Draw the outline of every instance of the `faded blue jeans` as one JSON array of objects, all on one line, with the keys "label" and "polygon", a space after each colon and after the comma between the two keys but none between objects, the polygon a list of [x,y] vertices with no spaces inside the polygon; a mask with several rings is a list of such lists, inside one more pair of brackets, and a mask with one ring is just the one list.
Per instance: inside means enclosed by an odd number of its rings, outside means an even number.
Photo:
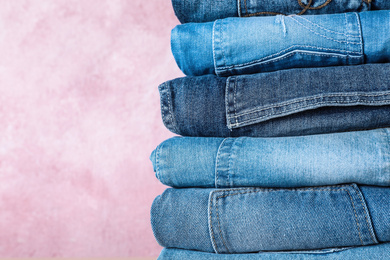
[{"label": "faded blue jeans", "polygon": [[151,219],[152,227],[155,237],[161,246],[215,253],[233,254],[266,251],[310,250],[371,245],[390,241],[390,188],[370,186],[358,186],[353,183],[344,185],[288,189],[240,188],[232,189],[202,189],[198,188],[178,189],[168,189],[154,200],[151,211]]},{"label": "faded blue jeans", "polygon": [[172,0],[172,4],[176,15],[181,23],[196,22],[208,22],[229,17],[238,17],[259,16],[281,14],[289,15],[296,14],[327,14],[366,11],[371,10],[385,10],[390,9],[390,1],[386,0],[375,0],[371,1],[353,0],[333,0],[329,3],[325,0],[313,0],[311,4],[309,0],[302,0],[300,5],[298,0],[237,0],[212,1],[208,0]]},{"label": "faded blue jeans", "polygon": [[184,187],[224,188],[243,187],[296,187],[330,185],[346,183],[355,183],[369,185],[390,186],[390,128],[372,130],[296,137],[262,138],[241,137],[237,138],[208,138],[186,137],[174,137],[163,142],[152,152],[151,159],[156,176],[163,184],[177,188]]},{"label": "faded blue jeans", "polygon": [[166,82],[159,86],[161,101],[161,112],[164,124],[168,129],[177,134],[187,136],[230,137],[245,136],[260,137],[305,135],[390,127],[390,64],[367,64],[365,65],[299,69],[293,69],[250,75],[233,76],[228,78],[219,77],[211,75],[196,77],[185,77]]},{"label": "faded blue jeans", "polygon": [[366,63],[381,63],[390,61],[390,11],[372,11],[368,12],[325,15],[256,17],[246,18],[228,18],[207,23],[195,23],[179,25],[172,30],[171,42],[172,50],[177,63],[182,71],[187,75],[196,75],[215,74],[219,76],[225,76],[272,71],[290,68],[315,67],[323,67],[341,65],[354,65]]},{"label": "faded blue jeans", "polygon": [[315,260],[319,259],[324,260],[346,260],[369,259],[373,259],[377,260],[382,259],[390,259],[390,243],[385,243],[377,245],[370,246],[347,248],[340,249],[320,250],[301,252],[298,251],[294,252],[266,252],[246,254],[230,254],[232,255],[223,254],[207,253],[203,252],[169,248],[164,248],[159,256],[158,260],[197,260],[201,259],[214,260]]}]

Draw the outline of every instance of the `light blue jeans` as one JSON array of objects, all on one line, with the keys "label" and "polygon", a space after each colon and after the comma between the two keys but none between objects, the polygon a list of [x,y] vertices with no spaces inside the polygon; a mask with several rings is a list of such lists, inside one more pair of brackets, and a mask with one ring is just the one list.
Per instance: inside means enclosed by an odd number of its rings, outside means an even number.
[{"label": "light blue jeans", "polygon": [[214,260],[315,260],[319,259],[324,260],[347,260],[370,259],[374,260],[385,259],[390,259],[390,243],[386,243],[378,245],[359,247],[347,248],[336,250],[320,250],[304,252],[266,252],[246,254],[234,254],[230,255],[224,254],[207,253],[203,252],[178,249],[168,248],[164,248],[159,256],[158,260],[197,260],[201,259]]},{"label": "light blue jeans", "polygon": [[265,251],[282,251],[339,248],[354,246],[362,246],[390,242],[390,188],[370,186],[359,186],[355,184],[316,187],[310,188],[278,189],[250,188],[222,189],[202,189],[198,188],[178,189],[168,189],[154,200],[151,211],[151,218],[152,228],[156,239],[161,246],[214,253],[232,254]]},{"label": "light blue jeans", "polygon": [[221,1],[199,0],[172,0],[172,4],[176,15],[181,23],[196,22],[207,22],[229,17],[237,17],[260,16],[280,14],[290,15],[293,14],[303,14],[307,15],[340,13],[390,9],[390,1],[386,0],[363,1],[361,0],[334,0],[330,1],[322,0],[302,0],[300,4],[298,0],[225,0]]},{"label": "light blue jeans", "polygon": [[179,25],[172,30],[171,42],[172,50],[177,63],[183,72],[187,75],[194,75],[215,74],[219,76],[225,76],[272,71],[290,68],[317,67],[322,67],[340,65],[354,65],[366,63],[375,63],[390,62],[390,11],[370,11],[370,12],[323,15],[258,17],[242,18],[229,18],[207,23],[194,23]]},{"label": "light blue jeans", "polygon": [[151,154],[151,159],[156,176],[163,184],[174,187],[207,187],[211,188],[254,187],[296,187],[330,185],[355,182],[359,184],[385,186],[390,186],[390,128],[383,129],[294,137],[264,138],[251,138],[247,137],[227,138],[175,137],[167,140],[160,144]]}]

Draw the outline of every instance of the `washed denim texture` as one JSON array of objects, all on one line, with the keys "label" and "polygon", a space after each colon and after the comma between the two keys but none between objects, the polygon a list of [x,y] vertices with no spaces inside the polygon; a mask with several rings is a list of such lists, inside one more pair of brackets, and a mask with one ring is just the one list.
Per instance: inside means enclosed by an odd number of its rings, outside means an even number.
[{"label": "washed denim texture", "polygon": [[346,260],[369,259],[373,259],[377,260],[382,259],[390,259],[390,242],[372,246],[357,247],[335,250],[319,250],[308,252],[266,252],[247,254],[234,254],[230,255],[224,254],[207,253],[203,252],[178,249],[168,248],[164,248],[159,256],[158,260],[180,260],[184,259],[189,260],[197,260],[201,259],[214,260],[286,260],[315,260],[319,259],[334,260]]},{"label": "washed denim texture", "polygon": [[251,138],[247,137],[231,138],[174,137],[163,142],[153,151],[150,158],[157,178],[164,184],[173,187],[195,187],[218,188],[248,187],[296,187],[330,185],[346,183],[355,183],[369,185],[390,186],[390,128],[362,131],[295,137],[263,138]]},{"label": "washed denim texture", "polygon": [[233,76],[226,78],[211,75],[195,77],[185,77],[166,82],[159,86],[161,101],[161,113],[165,126],[174,133],[185,136],[228,137],[246,136],[259,137],[293,136],[348,131],[386,127],[390,127],[390,64],[368,64],[364,65],[299,69],[294,69],[249,75]]},{"label": "washed denim texture", "polygon": [[321,15],[295,16],[279,16],[240,18],[228,18],[207,23],[193,23],[176,26],[172,31],[171,40],[172,51],[177,63],[182,71],[187,75],[196,75],[215,74],[219,76],[226,76],[273,71],[290,68],[315,67],[323,67],[341,65],[356,65],[366,63],[379,63],[390,62],[390,11],[371,11],[370,12]]},{"label": "washed denim texture", "polygon": [[155,237],[161,246],[227,254],[266,251],[301,250],[308,250],[368,245],[390,241],[390,188],[370,186],[358,186],[354,184],[307,188],[285,189],[243,188],[229,189],[202,189],[198,188],[178,189],[169,188],[154,200],[151,211],[151,219],[152,227]]},{"label": "washed denim texture", "polygon": [[239,17],[258,16],[282,14],[288,15],[299,14],[310,14],[308,15],[356,12],[372,10],[385,10],[390,9],[390,2],[387,0],[376,0],[372,1],[362,0],[334,0],[330,1],[322,0],[313,0],[311,4],[309,0],[304,0],[300,1],[296,0],[235,0],[213,1],[207,0],[172,0],[172,4],[176,15],[181,23],[196,22],[210,22],[219,19],[231,17]]}]

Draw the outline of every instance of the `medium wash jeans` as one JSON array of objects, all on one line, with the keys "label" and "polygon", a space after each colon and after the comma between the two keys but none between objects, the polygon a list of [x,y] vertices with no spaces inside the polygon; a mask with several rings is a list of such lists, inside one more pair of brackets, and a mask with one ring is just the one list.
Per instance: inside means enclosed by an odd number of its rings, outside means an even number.
[{"label": "medium wash jeans", "polygon": [[247,137],[227,138],[174,137],[163,142],[152,152],[151,159],[156,176],[163,184],[177,188],[184,187],[224,188],[243,187],[296,187],[330,185],[346,183],[355,183],[369,185],[390,186],[390,128],[373,130],[297,137],[263,138],[251,138]]},{"label": "medium wash jeans", "polygon": [[230,137],[245,136],[260,137],[293,136],[348,131],[386,127],[390,127],[390,64],[367,64],[365,65],[317,68],[293,69],[250,75],[233,76],[226,78],[211,75],[195,77],[185,77],[166,82],[159,86],[163,122],[168,129],[177,134],[185,136]]},{"label": "medium wash jeans", "polygon": [[219,76],[225,76],[272,71],[290,68],[315,67],[323,67],[339,65],[354,65],[366,63],[377,63],[390,62],[390,11],[370,11],[370,12],[304,16],[278,16],[242,18],[228,18],[207,23],[194,23],[179,25],[172,30],[171,41],[172,52],[181,70],[187,75],[196,75],[215,74]]},{"label": "medium wash jeans", "polygon": [[332,250],[321,250],[302,252],[298,251],[294,252],[266,252],[246,254],[230,254],[232,255],[223,254],[207,253],[203,252],[169,248],[164,248],[159,256],[158,260],[180,260],[184,259],[189,260],[197,260],[201,259],[214,260],[315,260],[319,259],[324,260],[345,260],[370,259],[374,260],[385,259],[390,259],[390,243],[378,244],[380,245],[347,248]]},{"label": "medium wash jeans", "polygon": [[199,0],[172,0],[172,4],[176,15],[181,23],[196,22],[210,22],[219,19],[231,17],[243,17],[282,14],[288,15],[297,14],[327,14],[366,11],[371,10],[385,10],[390,9],[390,1],[386,0],[375,0],[371,1],[355,0],[333,0],[327,4],[325,0],[313,0],[311,4],[309,0],[302,0],[300,5],[299,0],[227,0],[221,1]]},{"label": "medium wash jeans", "polygon": [[358,186],[354,183],[345,185],[287,189],[241,188],[231,189],[202,189],[198,188],[178,189],[169,188],[154,200],[151,211],[151,219],[152,227],[155,237],[161,246],[208,252],[234,254],[264,251],[309,250],[377,244],[390,241],[390,188],[370,186]]}]

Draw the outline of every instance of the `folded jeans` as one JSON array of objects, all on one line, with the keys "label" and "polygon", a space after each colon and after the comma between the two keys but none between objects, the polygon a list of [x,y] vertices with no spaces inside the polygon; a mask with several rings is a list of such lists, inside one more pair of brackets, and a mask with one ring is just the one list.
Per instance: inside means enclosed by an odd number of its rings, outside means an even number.
[{"label": "folded jeans", "polygon": [[341,65],[356,65],[366,63],[382,63],[390,61],[390,33],[390,11],[372,11],[368,12],[321,15],[260,17],[240,18],[228,18],[207,23],[193,23],[176,26],[172,31],[171,40],[172,51],[177,63],[182,71],[187,75],[196,75],[215,74],[219,76],[228,76],[242,74],[250,74],[291,68],[314,67],[323,67]]},{"label": "folded jeans", "polygon": [[330,1],[320,0],[313,0],[310,4],[310,0],[302,0],[300,5],[298,0],[287,1],[283,0],[227,0],[221,1],[199,0],[172,0],[172,4],[176,15],[181,23],[196,22],[210,22],[219,19],[231,17],[240,17],[257,16],[281,14],[289,15],[298,14],[310,14],[308,15],[354,12],[358,12],[372,10],[385,10],[390,9],[390,2],[387,0],[361,1],[363,0],[334,0]]},{"label": "folded jeans", "polygon": [[354,183],[381,186],[390,186],[390,128],[372,130],[296,137],[260,138],[241,137],[231,138],[174,137],[163,142],[153,151],[150,157],[156,176],[163,184],[177,188],[188,187],[221,188],[246,187],[296,187],[330,185],[346,183]]},{"label": "folded jeans", "polygon": [[168,189],[154,200],[151,211],[151,219],[152,227],[155,237],[161,246],[215,253],[225,253],[229,254],[265,251],[308,250],[367,245],[390,242],[390,188],[370,186],[358,186],[354,184],[307,188],[281,189],[246,188],[226,189],[202,189],[198,188],[180,189]]},{"label": "folded jeans", "polygon": [[180,78],[163,83],[159,88],[161,101],[161,112],[164,124],[167,128],[175,133],[185,136],[231,137],[242,136],[262,137],[306,135],[379,128],[390,126],[390,64],[368,64],[364,65],[317,68],[295,69],[249,75],[233,76],[226,78],[211,75],[205,76]]}]

